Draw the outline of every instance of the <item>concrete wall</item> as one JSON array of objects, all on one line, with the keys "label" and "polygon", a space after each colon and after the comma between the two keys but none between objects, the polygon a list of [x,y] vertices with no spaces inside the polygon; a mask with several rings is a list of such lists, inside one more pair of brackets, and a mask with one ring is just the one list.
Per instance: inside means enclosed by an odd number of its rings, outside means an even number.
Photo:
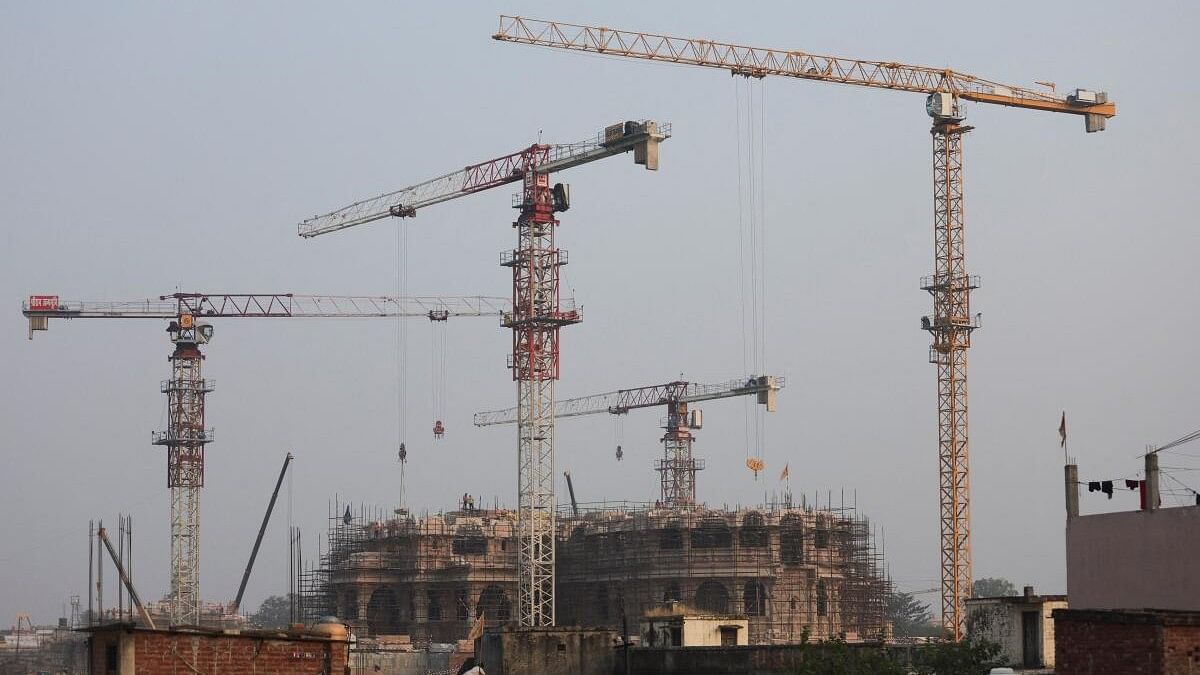
[{"label": "concrete wall", "polygon": [[[1050,668],[1054,667],[1055,642],[1054,623],[1052,617],[1053,610],[1067,607],[1066,600],[1037,597],[1027,601],[1021,596],[1014,597],[967,599],[967,631],[972,636],[984,638],[1001,646],[1005,657],[1012,663],[1021,665],[1024,661],[1023,626],[1022,619],[1024,612],[1037,611],[1040,617],[1038,665]],[[1062,596],[1050,596],[1058,599]]]},{"label": "concrete wall", "polygon": [[377,673],[385,673],[389,675],[424,675],[428,673],[455,669],[458,663],[451,665],[451,652],[369,650],[356,650],[351,652],[351,672],[355,675],[373,675]]},{"label": "concrete wall", "polygon": [[479,661],[488,675],[612,675],[617,662],[616,631],[570,627],[538,628],[503,628],[497,630],[487,630],[480,640],[477,652]]},{"label": "concrete wall", "polygon": [[[731,647],[653,648],[635,648],[631,650],[631,675],[790,675],[796,672],[807,660],[827,648],[817,642],[805,645],[759,645]],[[904,646],[882,647],[865,643],[848,645],[851,650],[884,651],[890,660],[903,665],[911,665],[913,648]]]},{"label": "concrete wall", "polygon": [[1067,569],[1068,595],[1072,609],[1148,609],[1200,610],[1200,574],[1196,573],[1200,552],[1200,505],[1155,510],[1088,515],[1067,519]]}]

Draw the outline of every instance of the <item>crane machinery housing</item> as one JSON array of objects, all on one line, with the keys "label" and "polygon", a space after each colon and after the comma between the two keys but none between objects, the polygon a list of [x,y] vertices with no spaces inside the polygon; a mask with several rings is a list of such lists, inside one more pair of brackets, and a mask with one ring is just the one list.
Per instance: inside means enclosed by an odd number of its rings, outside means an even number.
[{"label": "crane machinery housing", "polygon": [[[696,505],[696,473],[704,468],[704,462],[693,457],[694,430],[702,428],[702,412],[697,408],[689,408],[689,404],[741,396],[755,396],[758,404],[765,406],[768,412],[775,412],[777,391],[786,385],[786,378],[765,375],[746,378],[737,378],[714,384],[680,381],[585,396],[558,401],[554,409],[555,418],[565,418],[604,413],[622,415],[636,409],[666,405],[667,415],[664,421],[663,457],[655,462],[655,468],[660,474],[660,506],[664,508],[690,508]],[[475,413],[474,424],[479,427],[514,423],[517,418],[516,408]]]},{"label": "crane machinery housing", "polygon": [[501,322],[512,331],[512,349],[508,365],[517,384],[519,577],[518,618],[520,626],[546,626],[555,624],[554,579],[555,543],[554,388],[560,374],[559,329],[582,321],[580,309],[560,298],[560,267],[568,262],[567,253],[556,244],[557,214],[570,208],[568,185],[551,183],[550,174],[632,151],[635,163],[657,171],[659,143],[670,136],[670,125],[647,120],[618,123],[608,126],[593,138],[570,144],[535,144],[492,160],[468,166],[421,183],[353,203],[333,211],[304,220],[297,226],[300,237],[313,237],[390,217],[414,217],[419,209],[518,181],[522,189],[513,206],[520,212],[513,225],[517,232],[517,247],[501,254],[500,264],[512,271],[512,309]]},{"label": "crane machinery housing", "polygon": [[35,332],[48,330],[50,319],[153,319],[169,321],[167,331],[174,348],[171,357],[172,375],[160,385],[168,400],[168,429],[152,434],[152,444],[168,448],[167,481],[170,492],[170,622],[174,625],[199,625],[201,617],[199,578],[200,550],[200,493],[204,483],[205,447],[214,440],[214,431],[205,424],[205,396],[214,390],[215,382],[203,376],[201,347],[213,338],[212,318],[364,318],[421,317],[440,322],[451,316],[502,316],[510,312],[507,299],[487,296],[453,297],[335,296],[299,295],[290,293],[256,294],[175,293],[154,299],[120,302],[65,302],[55,295],[33,295],[23,306],[23,313],[28,319],[30,340]]},{"label": "crane machinery housing", "polygon": [[1104,131],[1107,119],[1116,115],[1116,105],[1105,92],[1079,88],[1066,96],[1003,83],[948,69],[814,54],[801,51],[745,46],[722,42],[502,15],[494,40],[672,64],[717,68],[748,78],[783,76],[813,81],[926,94],[926,111],[932,119],[934,186],[934,274],[923,279],[920,288],[933,296],[933,315],[921,318],[921,327],[932,335],[929,361],[937,366],[941,584],[941,617],[946,631],[958,641],[965,633],[965,605],[972,583],[970,528],[967,393],[967,351],[979,320],[970,311],[970,292],[979,286],[979,277],[967,273],[965,258],[963,136],[974,128],[966,125],[963,100],[1035,111],[1063,113],[1084,117],[1086,132]]}]

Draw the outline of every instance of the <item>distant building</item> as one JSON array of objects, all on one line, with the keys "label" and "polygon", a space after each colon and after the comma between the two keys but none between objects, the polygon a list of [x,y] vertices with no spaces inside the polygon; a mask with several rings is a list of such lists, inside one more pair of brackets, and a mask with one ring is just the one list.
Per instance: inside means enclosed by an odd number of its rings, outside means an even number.
[{"label": "distant building", "polygon": [[967,599],[966,604],[968,636],[982,638],[1000,645],[1009,663],[1028,668],[1053,668],[1055,664],[1055,630],[1053,618],[1053,610],[1067,608],[1067,595],[1035,595],[1032,587],[1026,586],[1023,595]]},{"label": "distant building", "polygon": [[[788,504],[744,509],[668,508],[647,504],[611,503],[559,514],[557,534],[557,624],[618,629],[624,617],[634,632],[641,617],[666,602],[683,602],[700,616],[741,616],[747,627],[738,634],[738,644],[781,644],[843,636],[850,641],[875,639],[887,633],[883,607],[888,585],[869,522],[849,508],[818,509]],[[358,636],[368,639],[395,634],[409,634],[418,649],[463,639],[480,616],[489,628],[516,620],[517,570],[516,514],[510,511],[467,508],[455,512],[417,517],[404,513],[394,518],[357,516],[338,505],[331,512],[328,548],[317,569],[309,570],[301,581],[301,605],[307,618],[332,613],[346,618]]]}]

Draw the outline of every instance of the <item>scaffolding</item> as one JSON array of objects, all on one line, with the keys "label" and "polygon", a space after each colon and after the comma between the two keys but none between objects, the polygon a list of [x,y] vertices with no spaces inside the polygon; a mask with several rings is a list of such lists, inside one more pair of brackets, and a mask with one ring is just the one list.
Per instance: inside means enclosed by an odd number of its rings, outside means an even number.
[{"label": "scaffolding", "polygon": [[[843,499],[835,506],[832,493],[794,503],[790,494],[755,507],[715,508],[666,508],[655,502],[603,502],[561,507],[557,516],[557,614],[559,624],[619,628],[624,617],[632,627],[648,612],[673,601],[699,613],[747,617],[750,644],[782,644],[836,637],[857,641],[881,639],[889,633],[883,606],[890,587],[871,522]],[[461,510],[415,516],[403,510],[393,514],[335,501],[330,506],[327,545],[317,564],[302,571],[298,586],[305,619],[336,613],[367,638],[401,634],[410,636],[415,649],[464,639],[479,616],[490,627],[513,620],[517,580],[514,511],[477,509],[465,494]]]},{"label": "scaffolding", "polygon": [[496,626],[514,619],[517,585],[516,512],[507,510],[477,508],[475,498],[464,494],[461,510],[416,516],[401,508],[389,514],[380,509],[334,501],[329,506],[329,526],[324,551],[319,553],[317,564],[302,568],[297,586],[302,618],[308,622],[329,613],[345,619],[362,637],[378,639],[383,636],[408,635],[415,648],[427,648],[434,643],[453,643],[464,638],[480,616],[487,626]]},{"label": "scaffolding", "polygon": [[623,502],[580,505],[579,518],[562,517],[559,541],[559,614],[567,624],[620,626],[623,614],[634,624],[650,610],[673,601],[701,614],[745,616],[748,622],[750,644],[778,644],[840,636],[851,641],[879,639],[886,634],[884,600],[889,587],[869,521],[849,506],[792,506],[789,500],[759,507],[672,509]]}]

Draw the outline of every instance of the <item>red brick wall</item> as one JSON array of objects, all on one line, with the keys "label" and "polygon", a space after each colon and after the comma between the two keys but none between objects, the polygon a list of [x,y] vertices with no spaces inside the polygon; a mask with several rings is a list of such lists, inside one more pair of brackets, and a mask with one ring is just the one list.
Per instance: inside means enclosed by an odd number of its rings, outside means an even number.
[{"label": "red brick wall", "polygon": [[1122,611],[1056,610],[1054,614],[1056,638],[1056,674],[1063,675],[1194,675],[1200,673],[1200,613],[1156,610]]},{"label": "red brick wall", "polygon": [[1163,628],[1164,667],[1163,675],[1193,675],[1200,672],[1200,626],[1186,625],[1168,625]]},{"label": "red brick wall", "polygon": [[120,631],[97,631],[93,636],[92,662],[94,675],[104,675],[104,644],[115,643],[116,639],[133,640],[135,652],[134,659],[136,672],[121,675],[177,675],[181,673],[219,673],[223,675],[343,675],[348,662],[348,646],[345,642],[316,639],[303,640],[250,635],[233,635],[179,632],[138,631],[131,634]]},{"label": "red brick wall", "polygon": [[1164,675],[1162,659],[1162,626],[1150,624],[1105,623],[1063,618],[1055,614],[1055,675]]},{"label": "red brick wall", "polygon": [[347,645],[343,643],[245,637],[155,633],[136,633],[135,653],[137,675],[172,674],[186,672],[219,673],[223,675],[294,675],[330,673],[337,675],[342,673],[347,662]]}]

